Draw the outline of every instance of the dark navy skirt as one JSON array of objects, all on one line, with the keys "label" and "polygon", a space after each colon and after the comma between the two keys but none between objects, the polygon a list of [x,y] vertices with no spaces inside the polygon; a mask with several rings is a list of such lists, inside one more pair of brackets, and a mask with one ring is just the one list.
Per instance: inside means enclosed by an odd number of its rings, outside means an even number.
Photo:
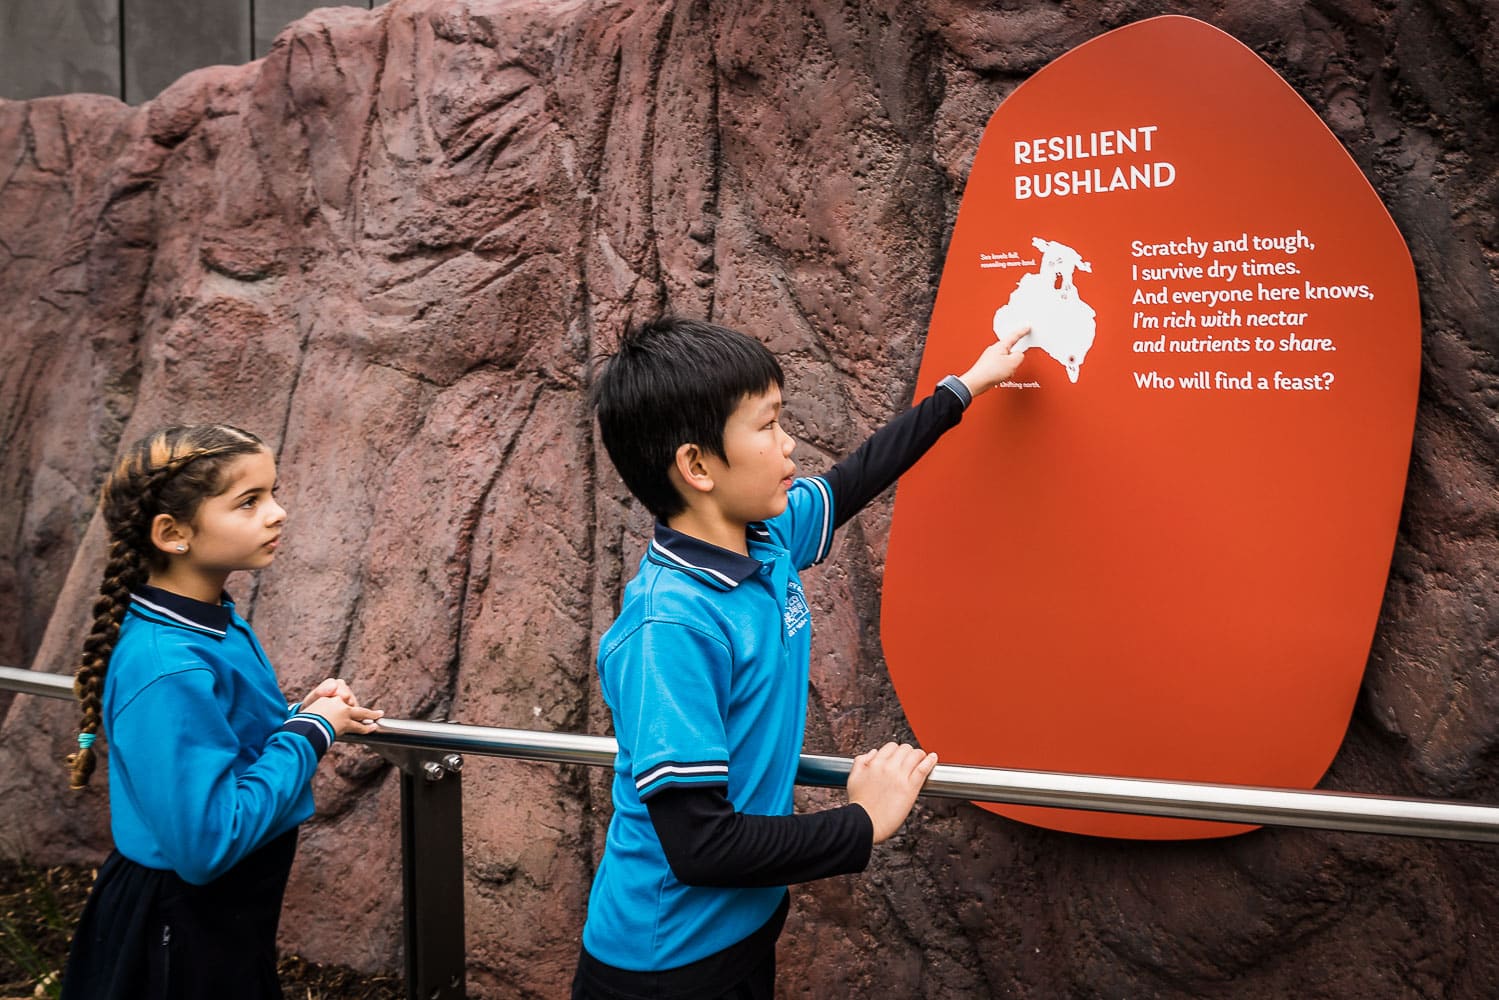
[{"label": "dark navy skirt", "polygon": [[215,881],[199,887],[186,882],[173,872],[147,868],[113,851],[99,871],[73,940],[62,983],[64,1000],[282,1000],[277,973],[276,935],[285,887],[295,852],[298,831],[294,829],[263,846]]}]

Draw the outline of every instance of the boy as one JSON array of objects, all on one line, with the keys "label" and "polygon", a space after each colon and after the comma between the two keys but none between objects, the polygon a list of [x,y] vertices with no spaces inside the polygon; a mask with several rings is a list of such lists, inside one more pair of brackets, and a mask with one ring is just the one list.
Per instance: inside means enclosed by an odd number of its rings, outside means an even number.
[{"label": "boy", "polygon": [[772,998],[775,944],[789,908],[788,884],[864,870],[873,847],[898,830],[937,757],[894,742],[856,757],[848,782],[848,806],[809,814],[792,814],[792,794],[804,732],[810,656],[809,611],[797,572],[827,557],[835,530],[898,477],[958,420],[972,398],[1011,376],[1024,355],[1011,350],[1024,329],[988,347],[964,376],[947,376],[931,396],[887,425],[822,477],[794,479],[793,441],[779,425],[783,371],[767,348],[742,333],[694,320],[664,319],[629,332],[599,374],[594,396],[603,443],[627,487],[657,518],[653,541],[623,596],[619,617],[599,642],[598,668],[619,746],[612,792],[615,810],[591,895],[573,998]]}]

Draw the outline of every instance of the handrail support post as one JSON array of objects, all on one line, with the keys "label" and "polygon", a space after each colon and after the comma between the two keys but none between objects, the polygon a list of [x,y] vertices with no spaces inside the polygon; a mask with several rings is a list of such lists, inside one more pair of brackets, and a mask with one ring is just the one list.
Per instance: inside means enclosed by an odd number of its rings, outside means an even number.
[{"label": "handrail support post", "polygon": [[460,754],[424,752],[408,748],[372,746],[400,770],[403,904],[403,939],[408,1000],[466,1000],[466,951],[464,912],[461,758]]}]

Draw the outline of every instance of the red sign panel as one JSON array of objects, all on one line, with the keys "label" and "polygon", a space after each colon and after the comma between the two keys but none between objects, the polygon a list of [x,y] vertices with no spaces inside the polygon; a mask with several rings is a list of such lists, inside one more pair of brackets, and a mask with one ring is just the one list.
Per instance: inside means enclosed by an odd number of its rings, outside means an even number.
[{"label": "red sign panel", "polygon": [[[1317,783],[1341,743],[1362,676],[1386,582],[1408,462],[1418,389],[1420,320],[1412,262],[1399,232],[1356,165],[1312,110],[1256,55],[1220,30],[1186,17],[1157,17],[1104,35],[1048,65],[1006,99],[983,134],[955,226],[919,377],[918,394],[967,364],[996,333],[1029,324],[1028,355],[1013,380],[987,396],[898,486],[884,589],[882,636],[896,690],[920,741],[949,763],[1307,788]],[[1222,837],[1251,827],[997,805],[994,811],[1046,827],[1122,838]]]}]

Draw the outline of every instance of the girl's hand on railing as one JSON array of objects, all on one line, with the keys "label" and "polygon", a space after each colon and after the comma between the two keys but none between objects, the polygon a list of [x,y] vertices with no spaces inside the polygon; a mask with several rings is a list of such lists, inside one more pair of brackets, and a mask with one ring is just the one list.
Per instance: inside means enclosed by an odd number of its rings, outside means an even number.
[{"label": "girl's hand on railing", "polygon": [[302,705],[302,711],[317,715],[325,719],[333,728],[337,736],[374,732],[376,720],[384,716],[383,710],[365,708],[349,704],[340,697],[323,697]]},{"label": "girl's hand on railing", "polygon": [[359,703],[357,698],[347,683],[341,679],[335,678],[327,678],[316,686],[300,704],[308,705],[317,700],[324,698],[337,698],[343,701],[351,707],[357,707]]}]

